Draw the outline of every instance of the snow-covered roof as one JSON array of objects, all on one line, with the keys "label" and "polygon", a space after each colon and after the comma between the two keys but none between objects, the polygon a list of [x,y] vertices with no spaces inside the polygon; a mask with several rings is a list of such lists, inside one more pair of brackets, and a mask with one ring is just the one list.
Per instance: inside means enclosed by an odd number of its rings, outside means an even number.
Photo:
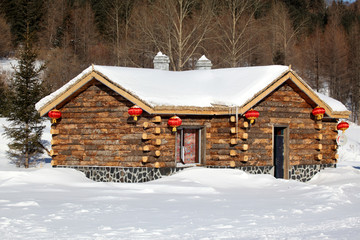
[{"label": "snow-covered roof", "polygon": [[[124,90],[151,107],[171,106],[172,107],[211,107],[215,106],[234,107],[241,107],[263,91],[269,86],[290,71],[288,66],[277,65],[248,67],[205,70],[194,70],[177,72],[152,69],[92,65],[62,87],[48,96],[40,100],[36,105],[36,109],[40,110],[73,86],[86,76],[93,72],[97,73],[115,85]],[[303,84],[329,106],[333,111],[347,111],[345,106],[339,102],[330,98],[314,92],[306,83],[301,80]]]},{"label": "snow-covered roof", "polygon": [[328,105],[330,106],[333,111],[337,111],[341,112],[344,111],[348,111],[345,105],[343,104],[339,101],[335,99],[318,92],[315,93],[320,97],[320,98],[322,101]]},{"label": "snow-covered roof", "polygon": [[[229,106],[241,106],[245,101],[250,99],[261,89],[265,87],[288,70],[288,66],[269,66],[257,67],[235,68],[209,70],[183,71],[179,72],[158,70],[154,69],[134,68],[94,65],[93,69],[112,82],[138,97],[151,106],[160,106],[164,105],[177,106],[211,107],[214,103]],[[92,71],[92,67],[89,67],[76,77],[70,81],[61,88],[38,102],[35,108],[40,109],[48,102],[55,98],[73,85],[84,76],[88,74]]]}]

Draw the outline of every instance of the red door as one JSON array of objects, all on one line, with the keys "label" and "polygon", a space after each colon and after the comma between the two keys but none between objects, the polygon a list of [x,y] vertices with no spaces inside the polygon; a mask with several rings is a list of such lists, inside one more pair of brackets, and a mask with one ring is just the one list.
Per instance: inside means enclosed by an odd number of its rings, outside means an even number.
[{"label": "red door", "polygon": [[200,163],[199,160],[199,129],[181,129],[177,131],[176,142],[176,155],[175,155],[177,164],[178,163],[189,164],[193,164]]}]

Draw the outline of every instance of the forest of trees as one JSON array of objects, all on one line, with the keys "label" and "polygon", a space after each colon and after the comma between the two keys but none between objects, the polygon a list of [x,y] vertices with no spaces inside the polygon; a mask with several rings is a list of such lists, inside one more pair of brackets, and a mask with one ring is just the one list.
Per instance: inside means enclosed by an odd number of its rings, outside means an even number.
[{"label": "forest of trees", "polygon": [[[102,0],[0,0],[0,57],[17,57],[27,31],[33,36],[33,44],[36,48],[39,60],[44,61],[46,68],[43,74],[44,88],[48,92],[54,91],[91,64],[96,64],[151,68],[153,58],[159,50],[170,57],[171,70],[178,71],[192,69],[196,60],[204,54],[213,62],[213,68],[235,67],[276,64],[292,65],[294,70],[317,91],[327,91],[333,97],[345,103],[352,112],[352,121],[360,121],[360,1],[293,0]],[[6,82],[2,76],[0,94],[6,91]]]}]

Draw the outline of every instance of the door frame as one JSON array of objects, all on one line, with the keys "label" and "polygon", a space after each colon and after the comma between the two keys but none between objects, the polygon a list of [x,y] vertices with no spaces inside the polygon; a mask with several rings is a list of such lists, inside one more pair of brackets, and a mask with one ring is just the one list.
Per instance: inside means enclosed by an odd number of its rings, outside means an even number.
[{"label": "door frame", "polygon": [[[199,157],[198,155],[199,163],[193,165],[204,165],[206,160],[206,127],[201,125],[202,126],[194,125],[182,125],[177,128],[177,130],[190,129],[194,129],[198,131],[199,142],[198,143],[198,151]],[[177,152],[176,145],[176,141],[178,134],[178,130],[175,135],[174,154],[174,160],[176,165],[177,165],[176,158],[176,150]],[[183,164],[185,166],[190,165],[192,164]]]},{"label": "door frame", "polygon": [[274,174],[273,174],[275,177],[275,154],[274,150],[275,146],[275,128],[283,128],[284,130],[284,156],[283,167],[284,171],[283,175],[283,179],[289,179],[289,171],[290,167],[289,154],[289,129],[289,125],[281,124],[275,124],[273,125],[272,126],[272,163],[274,167]]}]

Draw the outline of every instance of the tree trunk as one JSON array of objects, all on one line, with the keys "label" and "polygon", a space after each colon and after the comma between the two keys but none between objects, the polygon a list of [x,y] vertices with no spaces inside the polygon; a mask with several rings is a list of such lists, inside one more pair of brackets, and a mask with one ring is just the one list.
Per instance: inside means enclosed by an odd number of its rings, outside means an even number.
[{"label": "tree trunk", "polygon": [[29,147],[28,149],[29,139],[28,133],[29,131],[29,125],[27,122],[26,125],[25,130],[27,134],[26,136],[25,145],[26,143],[25,150],[25,160],[24,164],[25,168],[29,168]]}]

